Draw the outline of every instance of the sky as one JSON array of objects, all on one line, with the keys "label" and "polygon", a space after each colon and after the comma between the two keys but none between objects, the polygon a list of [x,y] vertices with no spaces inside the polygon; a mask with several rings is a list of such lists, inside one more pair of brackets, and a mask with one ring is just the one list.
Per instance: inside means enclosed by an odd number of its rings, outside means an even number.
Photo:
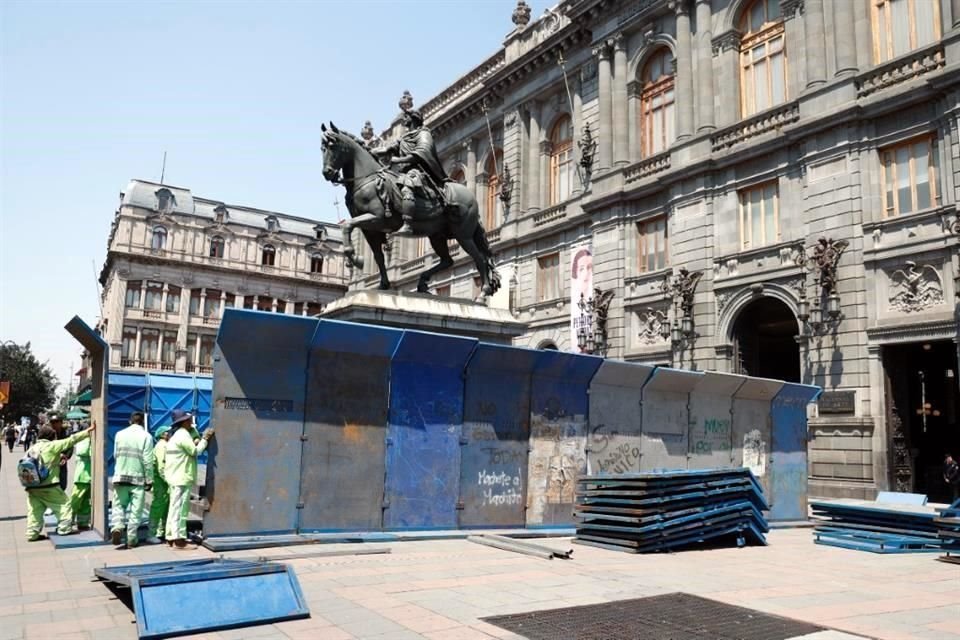
[{"label": "sky", "polygon": [[[349,0],[285,1],[57,2],[2,0],[0,4],[0,341],[28,342],[64,384],[80,366],[80,346],[62,328],[76,314],[93,327],[99,315],[97,274],[105,261],[108,232],[122,192],[132,178],[160,181],[164,151],[167,155],[164,183],[191,189],[195,195],[320,220],[337,221],[334,199],[342,200],[341,189],[324,182],[321,175],[320,124],[329,121],[357,133],[368,118],[380,132],[398,112],[397,100],[409,89],[417,107],[493,53],[511,30],[515,0]],[[555,1],[528,0],[534,20]]]}]

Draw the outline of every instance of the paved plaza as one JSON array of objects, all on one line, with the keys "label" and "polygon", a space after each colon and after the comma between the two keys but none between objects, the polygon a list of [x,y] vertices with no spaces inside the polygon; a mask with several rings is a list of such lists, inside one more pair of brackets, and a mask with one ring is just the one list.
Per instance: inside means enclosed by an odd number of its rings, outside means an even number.
[{"label": "paved plaza", "polygon": [[[823,625],[847,633],[820,633],[817,638],[850,638],[848,634],[893,640],[960,638],[960,567],[935,561],[933,554],[880,555],[813,545],[809,529],[771,531],[770,546],[637,556],[574,545],[573,560],[544,560],[489,548],[463,540],[391,543],[392,554],[291,559],[311,610],[311,619],[191,636],[201,638],[278,638],[336,640],[341,638],[462,640],[519,637],[480,620],[487,616],[621,600],[680,591]],[[103,585],[93,580],[93,567],[211,556],[207,550],[175,552],[162,545],[121,552],[109,546],[54,551],[50,542],[24,542],[25,502],[10,456],[5,454],[0,477],[0,640],[107,640],[137,638],[133,613]],[[289,554],[355,548],[345,544],[231,553],[228,557]],[[568,539],[545,540],[545,544],[571,549]]]}]

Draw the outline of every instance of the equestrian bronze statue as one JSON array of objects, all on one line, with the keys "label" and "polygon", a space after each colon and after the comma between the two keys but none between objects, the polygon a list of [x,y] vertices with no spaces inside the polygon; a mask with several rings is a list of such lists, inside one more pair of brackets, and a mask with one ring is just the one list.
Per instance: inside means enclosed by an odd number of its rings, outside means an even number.
[{"label": "equestrian bronze statue", "polygon": [[465,252],[473,258],[481,279],[480,301],[484,302],[500,288],[500,281],[486,235],[480,221],[476,198],[465,186],[449,180],[444,173],[430,134],[418,112],[406,111],[404,119],[408,132],[396,142],[372,152],[357,138],[330,123],[330,129],[323,125],[323,177],[329,181],[346,187],[345,203],[351,217],[343,223],[345,256],[355,268],[363,268],[362,258],[356,256],[352,242],[352,232],[355,227],[362,231],[379,269],[381,290],[391,286],[387,275],[383,247],[388,233],[407,233],[419,237],[427,237],[440,262],[420,274],[416,291],[427,294],[430,277],[453,266],[447,241],[454,238]]}]

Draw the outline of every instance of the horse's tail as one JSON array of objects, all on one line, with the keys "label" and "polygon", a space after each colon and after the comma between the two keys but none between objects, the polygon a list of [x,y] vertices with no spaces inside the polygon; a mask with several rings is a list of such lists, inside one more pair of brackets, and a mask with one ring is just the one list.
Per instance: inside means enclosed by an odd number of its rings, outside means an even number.
[{"label": "horse's tail", "polygon": [[474,234],[473,240],[477,247],[483,255],[489,283],[491,288],[491,294],[496,293],[501,286],[501,281],[500,276],[496,269],[494,258],[482,224],[478,222]]}]

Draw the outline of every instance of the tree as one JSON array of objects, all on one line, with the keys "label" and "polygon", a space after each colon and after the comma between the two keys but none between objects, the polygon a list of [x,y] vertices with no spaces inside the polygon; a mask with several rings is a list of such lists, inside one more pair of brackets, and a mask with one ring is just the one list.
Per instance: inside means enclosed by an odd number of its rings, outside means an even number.
[{"label": "tree", "polygon": [[21,346],[11,342],[0,344],[0,380],[10,380],[10,398],[0,411],[0,415],[6,421],[18,421],[21,416],[34,416],[53,406],[58,381],[48,365],[38,361],[31,351],[30,343]]}]

